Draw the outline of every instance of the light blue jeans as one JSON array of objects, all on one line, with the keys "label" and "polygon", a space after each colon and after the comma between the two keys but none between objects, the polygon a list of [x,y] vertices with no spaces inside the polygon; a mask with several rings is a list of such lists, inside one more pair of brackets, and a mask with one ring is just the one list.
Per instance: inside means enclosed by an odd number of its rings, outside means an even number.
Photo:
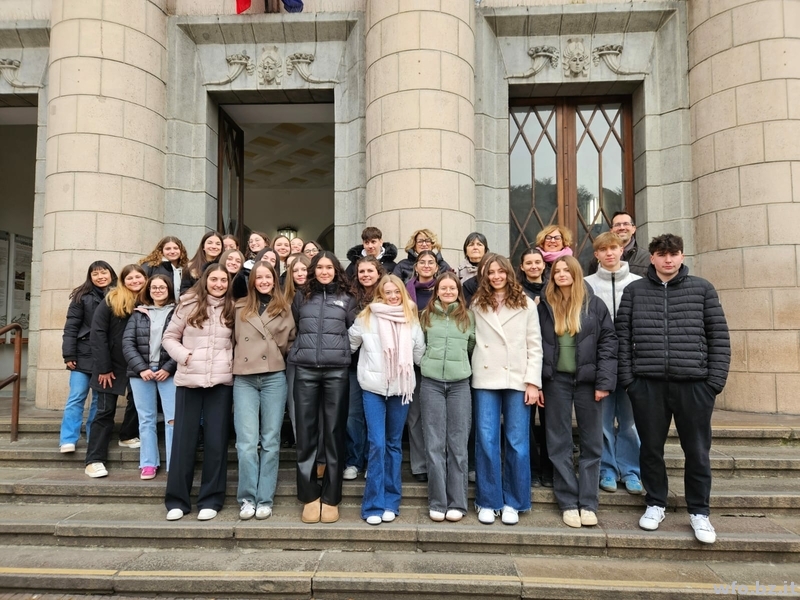
[{"label": "light blue jeans", "polygon": [[640,480],[639,454],[640,442],[635,425],[631,401],[621,384],[603,400],[603,447],[600,468],[600,478],[610,477],[618,481],[625,482],[630,479]]},{"label": "light blue jeans", "polygon": [[[524,392],[510,389],[498,390],[474,389],[475,426],[476,438],[476,491],[475,504],[478,509],[485,508],[497,511],[507,505],[521,512],[529,511],[531,507],[531,478],[529,441],[530,431],[530,406],[524,404]],[[500,428],[502,415],[504,438],[504,456],[501,462]]]},{"label": "light blue jeans", "polygon": [[[240,504],[246,500],[257,506],[272,506],[277,483],[279,460],[281,427],[287,400],[287,383],[285,371],[252,375],[235,375],[233,390],[234,420],[239,476],[237,498]],[[259,453],[259,442],[262,448]]]},{"label": "light blue jeans", "polygon": [[[69,395],[64,409],[61,426],[59,445],[70,444],[76,444],[80,437],[80,432],[83,420],[84,409],[87,396],[89,392],[91,375],[72,369],[69,380]],[[90,425],[94,418],[97,411],[98,391],[92,391],[92,397],[86,424],[86,437],[88,442],[90,430]]]},{"label": "light blue jeans", "polygon": [[[153,380],[145,381],[138,377],[130,377],[129,382],[134,398],[134,402],[138,413],[140,446],[140,468],[148,466],[161,467],[160,456],[158,445],[157,428],[157,392],[161,399],[162,409],[164,417],[166,454],[166,470],[169,471],[174,429],[175,409],[175,395],[176,391],[173,376],[161,382]],[[159,369],[151,368],[155,372]]]},{"label": "light blue jeans", "polygon": [[363,395],[364,412],[367,425],[367,435],[369,444],[367,464],[368,470],[361,510],[363,520],[371,516],[382,516],[385,511],[390,511],[397,515],[399,511],[402,492],[401,476],[402,454],[402,435],[409,408],[409,404],[403,405],[401,396],[383,396],[364,390]]}]

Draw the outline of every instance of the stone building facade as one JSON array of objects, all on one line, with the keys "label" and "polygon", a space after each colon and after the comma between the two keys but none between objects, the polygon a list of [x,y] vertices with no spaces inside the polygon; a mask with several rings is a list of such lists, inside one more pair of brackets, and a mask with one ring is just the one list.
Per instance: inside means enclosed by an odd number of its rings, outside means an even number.
[{"label": "stone building facade", "polygon": [[[178,235],[193,248],[203,233],[217,225],[219,104],[333,103],[335,130],[333,212],[337,255],[356,243],[365,224],[382,228],[385,239],[402,245],[414,229],[424,226],[439,232],[446,258],[457,265],[465,235],[475,229],[487,234],[492,250],[511,253],[536,211],[515,215],[513,190],[552,196],[553,217],[583,228],[584,239],[604,226],[575,213],[575,181],[583,176],[582,142],[596,144],[591,157],[599,157],[600,197],[578,191],[576,203],[609,211],[616,201],[635,213],[640,240],[668,231],[684,236],[689,266],[718,288],[731,326],[733,351],[731,379],[717,406],[750,411],[800,414],[800,0],[662,0],[564,3],[557,0],[306,0],[303,14],[263,14],[258,0],[246,14],[236,15],[233,0],[5,0],[0,3],[0,107],[37,107],[28,391],[41,407],[62,407],[67,379],[59,349],[68,293],[84,276],[87,263],[100,256],[117,266],[141,258],[164,233]],[[531,175],[528,188],[516,186],[514,149],[528,147],[519,164],[555,165],[558,183]],[[601,183],[607,168],[624,173],[616,190]],[[616,142],[622,149],[612,158],[602,153]],[[606,138],[598,139],[592,123],[601,123]]]}]

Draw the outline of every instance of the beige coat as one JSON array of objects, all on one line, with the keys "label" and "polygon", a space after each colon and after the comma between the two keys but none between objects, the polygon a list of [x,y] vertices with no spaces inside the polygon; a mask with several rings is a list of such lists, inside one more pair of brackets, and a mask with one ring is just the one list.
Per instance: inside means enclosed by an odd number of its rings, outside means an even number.
[{"label": "beige coat", "polygon": [[532,384],[541,389],[541,376],[543,355],[538,313],[534,303],[526,297],[527,309],[511,309],[504,306],[497,312],[484,312],[473,305],[476,327],[475,335],[476,343],[472,357],[472,387],[478,389],[511,389],[522,391],[526,390],[526,384]]},{"label": "beige coat", "polygon": [[195,310],[196,300],[192,296],[179,304],[163,336],[162,345],[177,363],[177,370],[174,380],[176,386],[195,388],[208,388],[217,385],[233,385],[232,365],[233,359],[232,330],[222,322],[222,300],[208,296],[208,318],[200,329],[187,324],[187,318]]},{"label": "beige coat", "polygon": [[289,306],[277,316],[269,317],[267,310],[261,315],[255,314],[242,321],[241,317],[245,301],[241,299],[236,305],[236,318],[234,328],[235,345],[233,367],[233,374],[238,375],[248,375],[284,371],[286,367],[285,358],[296,334],[295,323]]}]

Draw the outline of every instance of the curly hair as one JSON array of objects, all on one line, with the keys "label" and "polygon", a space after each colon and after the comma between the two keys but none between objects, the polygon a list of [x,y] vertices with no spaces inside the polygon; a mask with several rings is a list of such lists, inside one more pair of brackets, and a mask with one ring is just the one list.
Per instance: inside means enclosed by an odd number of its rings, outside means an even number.
[{"label": "curly hair", "polygon": [[508,258],[495,253],[486,253],[478,266],[478,272],[482,274],[472,301],[472,305],[486,312],[496,310],[499,306],[495,297],[495,291],[490,282],[488,271],[491,267],[492,263],[496,263],[501,270],[505,272],[507,277],[505,289],[506,290],[505,305],[512,309],[523,309],[528,306],[527,299],[523,288],[517,279],[514,268]]},{"label": "curly hair", "polygon": [[146,265],[152,267],[157,267],[163,260],[163,249],[166,244],[171,242],[176,244],[180,250],[180,255],[178,263],[178,267],[185,268],[189,260],[185,246],[180,239],[174,236],[164,236],[158,243],[151,253],[146,256],[139,261],[139,265]]},{"label": "curly hair", "polygon": [[553,224],[543,228],[537,235],[535,242],[536,247],[544,248],[545,237],[557,231],[562,237],[562,241],[565,248],[570,247],[571,249],[573,240],[571,230],[557,224]]}]

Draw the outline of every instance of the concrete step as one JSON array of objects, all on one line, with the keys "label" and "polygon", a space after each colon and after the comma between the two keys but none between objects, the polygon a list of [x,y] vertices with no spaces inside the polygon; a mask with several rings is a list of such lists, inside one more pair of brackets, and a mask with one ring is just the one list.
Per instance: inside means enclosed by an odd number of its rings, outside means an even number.
[{"label": "concrete step", "polygon": [[[161,550],[72,548],[68,553],[61,547],[0,547],[0,587],[8,591],[70,592],[68,598],[76,598],[79,593],[112,595],[130,600],[140,596],[309,599],[354,600],[397,599],[440,600],[445,596],[463,598],[546,599],[645,600],[667,598],[685,600],[718,597],[736,586],[733,596],[782,591],[785,581],[789,593],[793,582],[800,588],[800,568],[794,564],[734,563],[683,560],[677,561],[622,559],[597,559],[574,557],[541,557],[470,554],[389,552],[278,551],[242,549],[203,549]],[[19,595],[17,600],[64,600],[64,595]]]}]

